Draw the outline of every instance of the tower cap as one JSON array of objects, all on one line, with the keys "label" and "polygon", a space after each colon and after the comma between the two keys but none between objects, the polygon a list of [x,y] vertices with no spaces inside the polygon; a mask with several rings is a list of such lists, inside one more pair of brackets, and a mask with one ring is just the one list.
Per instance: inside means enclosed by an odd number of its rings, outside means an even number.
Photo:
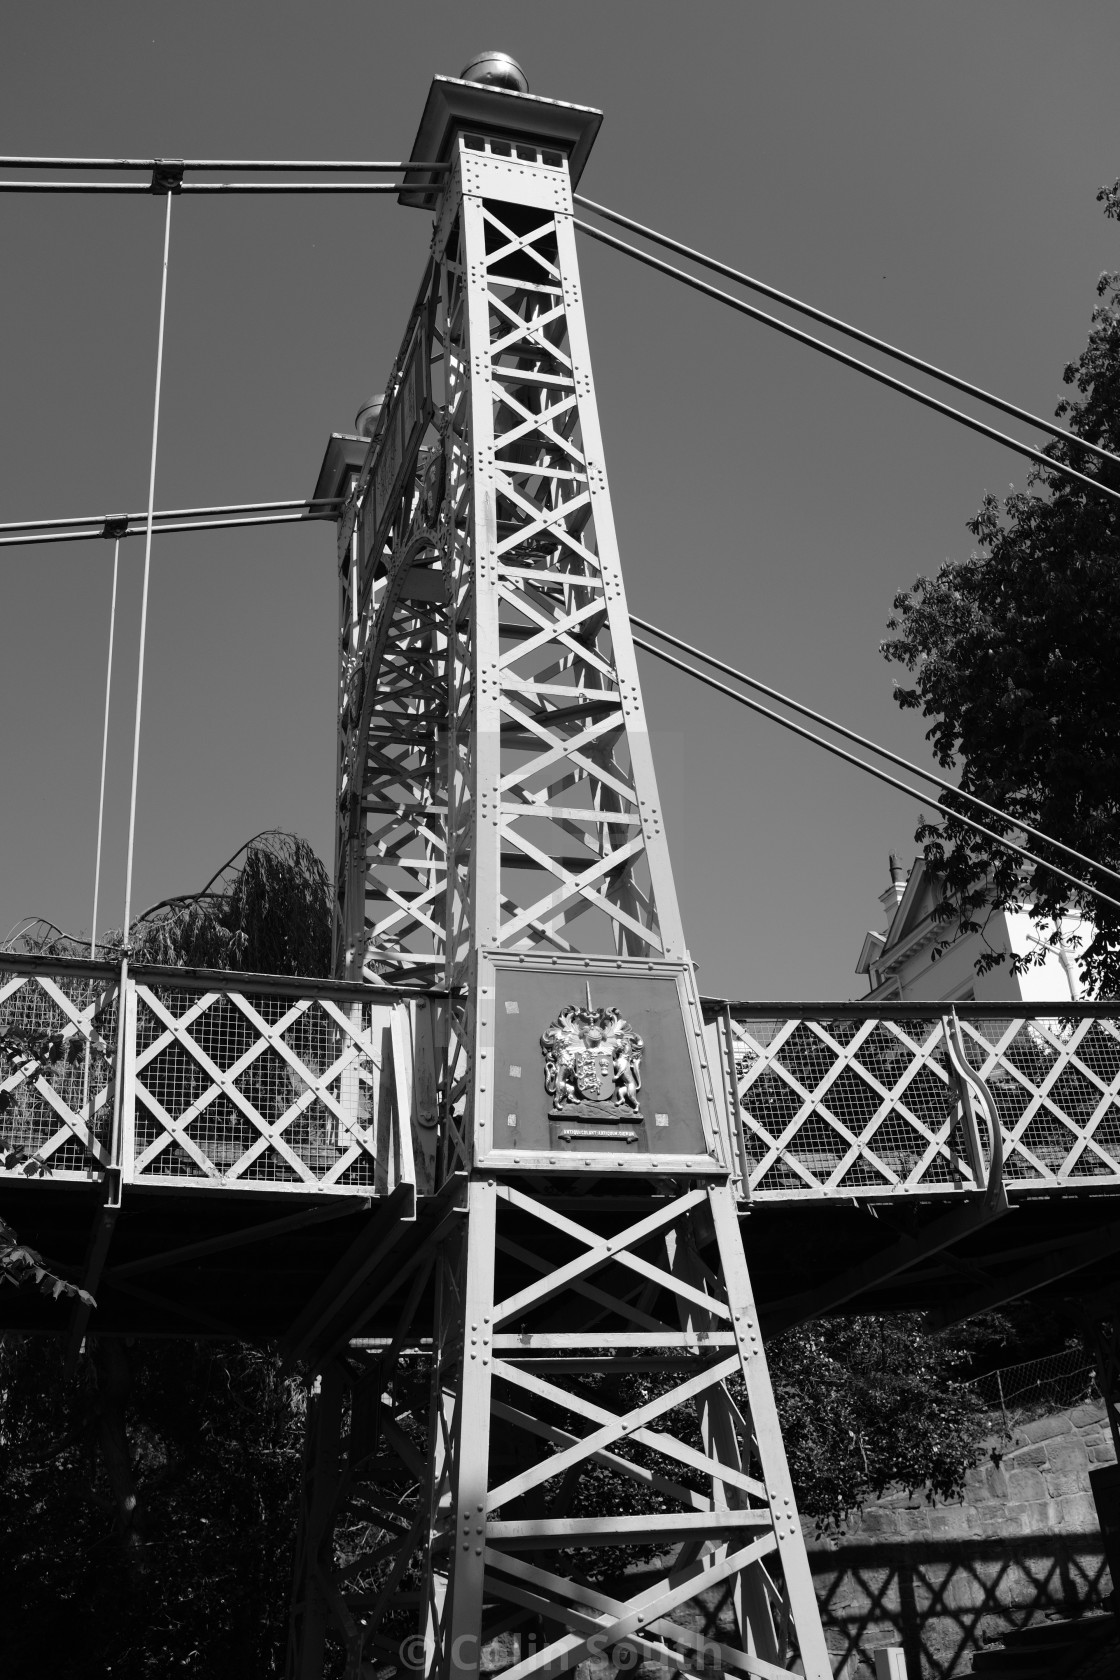
[{"label": "tower cap", "polygon": [[[464,130],[513,142],[528,143],[566,155],[572,187],[577,185],[602,121],[602,111],[530,94],[493,82],[438,76],[434,77],[410,156],[434,163],[450,159],[456,135]],[[415,208],[433,208],[444,183],[444,175],[409,166],[397,202]]]}]

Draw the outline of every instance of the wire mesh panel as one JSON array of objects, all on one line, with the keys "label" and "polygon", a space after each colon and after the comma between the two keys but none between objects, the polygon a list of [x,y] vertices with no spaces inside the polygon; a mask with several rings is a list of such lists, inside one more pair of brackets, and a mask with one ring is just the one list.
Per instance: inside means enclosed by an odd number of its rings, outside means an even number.
[{"label": "wire mesh panel", "polygon": [[1099,1375],[1083,1346],[1071,1346],[1051,1355],[990,1371],[965,1385],[988,1409],[1020,1422],[1028,1415],[1041,1416],[1100,1398]]},{"label": "wire mesh panel", "polygon": [[271,1190],[328,1189],[380,1195],[413,1178],[411,1142],[411,1075],[397,1013],[409,1007],[325,996],[300,997],[257,991],[179,989],[138,983],[136,987],[135,1054],[131,1082],[131,1124],[126,1126],[126,1178],[135,1181],[191,1181]]},{"label": "wire mesh panel", "polygon": [[[966,1143],[947,1037],[947,1021],[933,1006],[928,1015],[783,1017],[733,1011],[730,1022],[746,1181],[753,1196],[830,1195],[867,1196],[980,1187]],[[1120,1179],[1120,1026],[1117,1021],[1071,1008],[1069,1016],[969,1014],[967,1007],[956,1009],[967,1068],[979,1077],[1003,1135],[1004,1181],[1057,1185]]]},{"label": "wire mesh panel", "polygon": [[103,973],[19,972],[0,969],[0,1161],[0,1177],[49,1175],[69,1179],[90,1179],[107,1166],[113,1099],[113,1070],[117,1036],[117,979]]}]

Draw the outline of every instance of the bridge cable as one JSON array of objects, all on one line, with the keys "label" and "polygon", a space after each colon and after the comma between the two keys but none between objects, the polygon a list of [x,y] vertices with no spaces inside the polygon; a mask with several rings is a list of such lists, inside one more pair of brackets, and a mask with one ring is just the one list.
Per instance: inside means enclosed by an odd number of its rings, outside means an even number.
[{"label": "bridge cable", "polygon": [[165,330],[169,245],[172,193],[167,192],[155,387],[146,537],[142,592],[128,836],[122,946],[127,953],[130,929],[141,717],[153,526],[160,400]]},{"label": "bridge cable", "polygon": [[1016,418],[1050,433],[1053,437],[1074,445],[1114,465],[1120,466],[1120,456],[1060,426],[849,323],[651,228],[581,195],[573,194],[573,202],[588,210],[747,287],[877,350]]},{"label": "bridge cable", "polygon": [[102,848],[110,710],[110,698],[118,588],[120,538],[115,541],[113,567],[103,730],[96,850],[95,873],[90,938],[90,960],[96,960],[96,951]]},{"label": "bridge cable", "polygon": [[[336,509],[342,506],[345,499],[341,496],[329,498],[305,498],[272,500],[252,503],[164,510],[157,511],[154,516],[156,520],[293,510]],[[114,527],[109,530],[98,533],[122,537],[133,533],[129,527],[147,518],[144,512],[109,515],[70,516],[0,523],[0,534],[53,530],[66,527]]]},{"label": "bridge cable", "polygon": [[845,365],[1025,457],[1046,468],[1119,502],[1120,491],[1011,436],[825,341],[652,255],[578,218],[573,218],[573,225],[596,240],[616,249],[706,295]]},{"label": "bridge cable", "polygon": [[1019,830],[1045,845],[1053,847],[1080,863],[1120,884],[1120,872],[1104,865],[926,768],[897,754],[740,670],[731,666],[636,615],[629,614],[631,623],[742,683],[898,766],[969,802],[997,818],[1011,823]]},{"label": "bridge cable", "polygon": [[[664,662],[761,715],[767,717],[803,738],[813,742],[831,754],[919,801],[923,799],[922,791],[912,787],[803,726],[679,659],[640,636],[634,636],[634,644]],[[1104,903],[1120,910],[1120,900],[1112,897],[1099,888],[1071,874],[1059,866],[1041,858],[1028,849],[996,833],[963,813],[946,811],[947,815],[997,844],[1058,876]]]},{"label": "bridge cable", "polygon": [[[245,193],[302,194],[397,194],[410,189],[407,183],[399,181],[385,182],[185,182],[174,188],[175,194],[241,194]],[[62,194],[77,195],[100,194],[129,195],[150,194],[153,190],[147,183],[123,181],[115,182],[8,180],[0,179],[0,193],[26,194]],[[416,190],[431,190],[423,186]]]},{"label": "bridge cable", "polygon": [[[335,518],[343,498],[321,498],[270,503],[238,504],[222,507],[162,511],[154,513],[154,527],[160,534],[213,529],[231,529]],[[134,527],[140,520],[146,522],[146,514],[80,516],[0,524],[0,546],[21,546],[109,537],[119,539],[140,534]]]},{"label": "bridge cable", "polygon": [[449,161],[300,160],[192,159],[103,157],[99,158],[28,156],[0,156],[0,168],[107,170],[139,172],[172,171],[319,174],[387,173],[414,170],[447,173],[454,167]]}]

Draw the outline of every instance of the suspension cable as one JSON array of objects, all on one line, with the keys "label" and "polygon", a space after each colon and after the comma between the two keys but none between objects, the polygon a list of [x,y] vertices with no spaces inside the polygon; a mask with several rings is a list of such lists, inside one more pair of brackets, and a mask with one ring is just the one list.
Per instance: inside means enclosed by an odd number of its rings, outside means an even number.
[{"label": "suspension cable", "polygon": [[1048,835],[920,765],[910,761],[753,677],[631,613],[631,623],[778,702],[909,772],[982,809],[998,819],[1012,823],[1016,828],[1047,846],[1051,846],[1091,869],[1109,877],[1120,884],[1120,873]]},{"label": "suspension cable", "polygon": [[[204,519],[166,524],[161,524],[157,514],[154,527],[157,534],[163,535],[195,531],[233,529],[305,522],[316,515],[289,513],[285,514],[258,515],[226,519]],[[24,536],[0,537],[0,546],[30,546],[47,543],[78,541],[104,537],[105,532],[99,528],[95,529],[33,533]],[[140,531],[126,531],[121,536],[140,535]]]},{"label": "suspension cable", "polygon": [[122,158],[105,157],[101,158],[22,156],[0,156],[0,168],[148,171],[167,167],[198,172],[295,173],[382,173],[409,170],[448,172],[452,166],[449,162],[343,160],[285,160]]},{"label": "suspension cable", "polygon": [[[281,516],[302,519],[333,519],[344,504],[344,497],[310,498],[156,511],[153,516],[157,527],[181,529],[210,528],[211,521],[219,528],[225,524],[271,523]],[[84,540],[90,536],[121,538],[137,534],[148,516],[145,512],[110,515],[67,516],[59,518],[0,523],[0,545],[39,540]],[[165,521],[200,520],[201,524],[166,526]],[[256,520],[248,515],[268,515],[266,519]]]},{"label": "suspension cable", "polygon": [[590,211],[749,288],[939,380],[1004,412],[1119,467],[1120,456],[1068,430],[847,322],[649,227],[578,194],[573,194],[573,201]]},{"label": "suspension cable", "polygon": [[[153,515],[158,519],[194,519],[215,514],[263,514],[293,507],[343,507],[344,496],[300,496],[292,501],[266,502],[230,502],[224,507],[166,507]],[[16,519],[0,525],[0,533],[11,531],[56,531],[63,526],[101,526],[107,521],[122,519],[130,525],[149,516],[147,510],[138,514],[68,514],[62,519]],[[132,536],[127,528],[120,536]]]},{"label": "suspension cable", "polygon": [[[209,193],[366,194],[393,194],[408,190],[405,182],[352,182],[182,182],[173,189],[175,194]],[[155,189],[143,182],[0,180],[0,193],[63,194],[151,194]]]},{"label": "suspension cable", "polygon": [[710,297],[845,365],[1025,457],[1046,468],[1120,502],[1120,492],[1029,445],[964,412],[778,317],[724,291],[653,255],[577,218],[573,218],[573,225],[593,238],[636,259],[643,264],[665,274]]},{"label": "suspension cable", "polygon": [[114,551],[103,730],[93,900],[90,937],[90,961],[95,960],[98,918],[103,831],[110,710],[110,698],[118,587],[120,538],[115,543]]},{"label": "suspension cable", "polygon": [[[755,712],[772,720],[799,736],[816,744],[826,751],[912,798],[921,802],[923,793],[803,726],[679,659],[674,655],[639,636],[634,636],[634,644],[662,661]],[[1088,882],[1080,879],[1059,866],[1041,858],[1027,848],[1003,837],[962,812],[946,811],[948,816],[972,829],[989,840],[1062,878],[1080,890],[1120,910],[1120,901]]]},{"label": "suspension cable", "polygon": [[134,732],[126,870],[123,933],[122,945],[127,954],[130,933],[139,750],[150,575],[161,385],[165,330],[169,245],[172,195],[169,191],[166,195],[166,207],[154,404],[147,522],[142,590]]}]

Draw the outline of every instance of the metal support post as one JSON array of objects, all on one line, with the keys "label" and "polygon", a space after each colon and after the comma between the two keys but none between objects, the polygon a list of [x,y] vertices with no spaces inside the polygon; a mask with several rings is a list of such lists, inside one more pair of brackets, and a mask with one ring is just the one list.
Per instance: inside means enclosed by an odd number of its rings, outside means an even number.
[{"label": "metal support post", "polygon": [[342,1370],[334,1364],[324,1372],[309,1400],[301,1490],[301,1506],[290,1615],[287,1669],[288,1680],[319,1680],[324,1671],[328,1617],[328,1600],[323,1581],[324,1567],[331,1569],[326,1554],[333,1537],[333,1518],[340,1465],[341,1420],[344,1383]]}]

